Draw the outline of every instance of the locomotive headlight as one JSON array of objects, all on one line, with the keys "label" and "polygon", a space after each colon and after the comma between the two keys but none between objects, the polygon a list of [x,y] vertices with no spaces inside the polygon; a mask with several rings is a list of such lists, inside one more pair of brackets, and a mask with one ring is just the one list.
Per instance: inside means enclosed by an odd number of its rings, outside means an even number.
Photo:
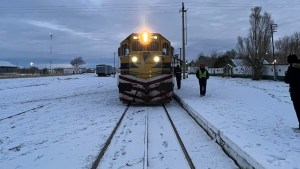
[{"label": "locomotive headlight", "polygon": [[146,43],[148,42],[149,36],[147,32],[144,32],[142,35],[143,38],[143,42]]},{"label": "locomotive headlight", "polygon": [[134,55],[131,59],[132,62],[136,63],[138,61],[138,57],[135,56]]},{"label": "locomotive headlight", "polygon": [[160,62],[160,57],[158,56],[155,56],[153,59],[155,60],[153,61],[157,63]]}]

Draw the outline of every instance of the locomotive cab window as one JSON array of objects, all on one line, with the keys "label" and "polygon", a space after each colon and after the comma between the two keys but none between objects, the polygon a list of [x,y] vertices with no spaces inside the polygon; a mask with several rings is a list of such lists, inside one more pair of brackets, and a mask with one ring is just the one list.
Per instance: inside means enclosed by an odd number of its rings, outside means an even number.
[{"label": "locomotive cab window", "polygon": [[163,46],[162,51],[163,55],[168,55],[169,53],[169,45],[167,43],[163,43],[162,48]]},{"label": "locomotive cab window", "polygon": [[151,42],[149,46],[148,45],[148,50],[151,51],[159,51],[159,43],[157,42]]},{"label": "locomotive cab window", "polygon": [[130,52],[129,46],[126,44],[122,44],[124,45],[121,45],[120,55],[123,55],[128,56]]},{"label": "locomotive cab window", "polygon": [[128,47],[125,49],[125,54],[127,57],[130,53],[130,51]]},{"label": "locomotive cab window", "polygon": [[162,50],[163,55],[166,55],[167,54],[167,50],[168,49],[164,48]]},{"label": "locomotive cab window", "polygon": [[133,42],[132,45],[132,50],[135,51],[139,51],[140,50],[140,46],[139,42]]}]

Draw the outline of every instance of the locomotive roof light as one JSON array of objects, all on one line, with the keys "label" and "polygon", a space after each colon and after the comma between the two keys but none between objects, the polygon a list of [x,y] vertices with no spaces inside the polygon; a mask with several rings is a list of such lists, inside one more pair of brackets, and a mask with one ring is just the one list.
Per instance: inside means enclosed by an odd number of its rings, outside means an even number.
[{"label": "locomotive roof light", "polygon": [[153,59],[155,63],[156,61],[156,63],[160,62],[160,57],[159,56],[155,56]]},{"label": "locomotive roof light", "polygon": [[137,56],[133,56],[131,59],[132,62],[136,63],[138,61],[138,57]]}]

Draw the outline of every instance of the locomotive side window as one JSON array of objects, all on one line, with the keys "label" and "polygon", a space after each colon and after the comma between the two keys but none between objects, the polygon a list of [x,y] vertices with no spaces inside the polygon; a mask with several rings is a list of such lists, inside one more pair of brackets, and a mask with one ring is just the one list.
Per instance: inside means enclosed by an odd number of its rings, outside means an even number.
[{"label": "locomotive side window", "polygon": [[175,48],[171,47],[171,56],[175,55],[174,54],[174,49]]},{"label": "locomotive side window", "polygon": [[124,55],[124,45],[122,44],[119,51],[120,55],[119,53],[120,56]]}]

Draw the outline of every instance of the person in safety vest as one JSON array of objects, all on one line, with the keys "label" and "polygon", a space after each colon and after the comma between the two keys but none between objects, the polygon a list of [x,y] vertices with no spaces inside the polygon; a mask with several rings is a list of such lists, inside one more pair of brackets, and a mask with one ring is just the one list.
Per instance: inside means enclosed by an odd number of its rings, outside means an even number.
[{"label": "person in safety vest", "polygon": [[297,117],[299,126],[298,130],[300,130],[300,61],[296,55],[294,54],[292,54],[287,57],[287,61],[289,64],[289,66],[287,72],[286,72],[284,81],[289,84],[289,89],[292,102],[293,102],[294,108],[296,112]]},{"label": "person in safety vest", "polygon": [[182,72],[180,67],[178,64],[177,67],[174,68],[174,73],[176,77],[177,85],[178,89],[182,88],[181,87],[181,72]]},{"label": "person in safety vest", "polygon": [[205,65],[203,64],[201,64],[199,65],[200,69],[198,69],[196,73],[196,77],[198,78],[200,87],[200,96],[204,96],[206,93],[206,92],[207,79],[209,79],[209,74],[207,70],[205,69]]}]

